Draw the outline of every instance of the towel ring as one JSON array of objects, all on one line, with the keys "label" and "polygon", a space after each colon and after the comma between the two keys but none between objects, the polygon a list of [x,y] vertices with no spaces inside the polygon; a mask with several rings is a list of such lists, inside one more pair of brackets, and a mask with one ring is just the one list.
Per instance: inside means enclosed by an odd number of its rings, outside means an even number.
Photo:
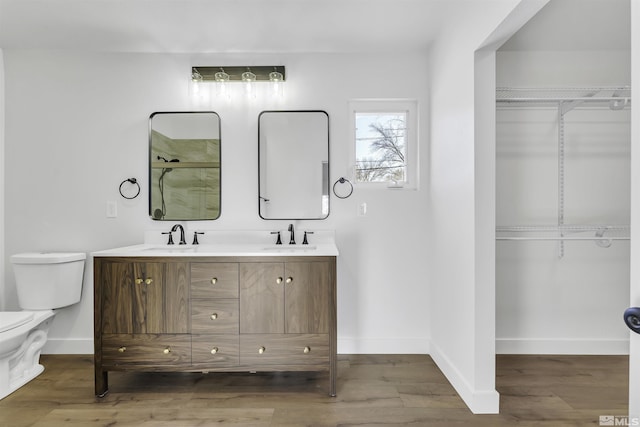
[{"label": "towel ring", "polygon": [[[139,183],[138,183],[136,178],[130,178],[126,179],[120,184],[119,189],[120,194],[123,198],[128,199],[133,199],[137,197],[140,193],[141,189]],[[128,182],[131,184],[135,184],[137,187],[137,191],[134,195],[130,197],[125,195],[123,192],[123,185]]]},{"label": "towel ring", "polygon": [[[351,196],[353,192],[354,188],[352,183],[347,179],[343,177],[341,177],[334,183],[333,188],[333,192],[335,196],[341,199],[345,199]],[[338,183],[342,184],[346,183],[349,185],[349,189],[348,194],[347,194],[343,196],[339,195],[336,191],[336,186]]]}]

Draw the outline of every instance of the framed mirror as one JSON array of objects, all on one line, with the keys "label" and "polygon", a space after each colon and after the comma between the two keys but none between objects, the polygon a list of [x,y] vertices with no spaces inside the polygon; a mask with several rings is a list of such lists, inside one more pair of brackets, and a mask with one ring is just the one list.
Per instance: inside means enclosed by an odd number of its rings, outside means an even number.
[{"label": "framed mirror", "polygon": [[259,198],[259,214],[262,219],[325,219],[329,214],[329,117],[325,111],[311,110],[309,111],[264,111],[260,113],[258,126],[259,176],[258,194]]},{"label": "framed mirror", "polygon": [[169,221],[184,220],[214,220],[220,216],[220,203],[221,199],[220,174],[221,159],[220,150],[220,117],[214,112],[156,112],[151,115],[149,121],[149,214],[152,219]]}]

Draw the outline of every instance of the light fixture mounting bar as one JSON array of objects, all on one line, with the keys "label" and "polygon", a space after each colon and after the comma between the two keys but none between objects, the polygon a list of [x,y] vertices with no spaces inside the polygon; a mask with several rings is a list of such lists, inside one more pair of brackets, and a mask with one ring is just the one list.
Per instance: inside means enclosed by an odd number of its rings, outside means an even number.
[{"label": "light fixture mounting bar", "polygon": [[282,81],[286,80],[285,66],[192,66],[192,74],[197,71],[202,77],[204,81],[216,82],[215,74],[221,71],[223,71],[229,75],[229,81],[235,81],[242,82],[242,73],[249,71],[256,75],[256,81],[270,81],[270,73],[277,72],[282,75]]}]

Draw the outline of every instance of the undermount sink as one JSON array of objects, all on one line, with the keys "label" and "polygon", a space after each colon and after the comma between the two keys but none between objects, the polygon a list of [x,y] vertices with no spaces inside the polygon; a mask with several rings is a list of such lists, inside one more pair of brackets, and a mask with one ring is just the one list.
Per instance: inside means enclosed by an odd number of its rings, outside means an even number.
[{"label": "undermount sink", "polygon": [[151,246],[144,249],[145,251],[162,252],[191,252],[196,251],[198,245],[160,245],[156,246]]},{"label": "undermount sink", "polygon": [[314,245],[273,245],[262,248],[266,251],[287,252],[303,252],[316,250],[318,248]]}]

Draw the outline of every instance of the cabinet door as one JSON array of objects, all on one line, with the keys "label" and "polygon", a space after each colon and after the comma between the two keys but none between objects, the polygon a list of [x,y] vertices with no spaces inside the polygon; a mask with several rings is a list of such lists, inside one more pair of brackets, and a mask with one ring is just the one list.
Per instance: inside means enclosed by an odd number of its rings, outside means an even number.
[{"label": "cabinet door", "polygon": [[285,265],[285,333],[308,334],[327,334],[329,330],[329,305],[331,278],[330,267],[327,262],[292,262]]},{"label": "cabinet door", "polygon": [[160,333],[164,332],[163,317],[163,310],[164,290],[165,286],[164,279],[164,264],[160,263],[134,263],[134,293],[136,301],[141,301],[134,306],[134,333]]},{"label": "cabinet door", "polygon": [[[189,332],[189,323],[190,319],[189,306],[189,300],[190,296],[189,285],[188,264],[183,262],[166,263],[166,272],[161,298],[161,319],[157,319],[153,322],[158,328],[158,333],[165,333],[176,334]],[[147,306],[147,317],[150,318],[151,305]],[[160,304],[155,301],[154,307],[156,314]],[[154,293],[156,299],[159,296]]]},{"label": "cabinet door", "polygon": [[140,305],[140,301],[136,300],[141,296],[134,292],[133,275],[133,266],[131,263],[109,262],[102,262],[101,278],[95,278],[101,280],[103,300],[102,307],[102,332],[106,334],[132,334],[134,331],[134,306]]},{"label": "cabinet door", "polygon": [[284,333],[284,267],[282,263],[241,263],[240,268],[240,333]]},{"label": "cabinet door", "polygon": [[151,263],[105,262],[102,269],[103,297],[103,334],[187,333],[189,325],[188,301],[189,295],[187,263]]}]

